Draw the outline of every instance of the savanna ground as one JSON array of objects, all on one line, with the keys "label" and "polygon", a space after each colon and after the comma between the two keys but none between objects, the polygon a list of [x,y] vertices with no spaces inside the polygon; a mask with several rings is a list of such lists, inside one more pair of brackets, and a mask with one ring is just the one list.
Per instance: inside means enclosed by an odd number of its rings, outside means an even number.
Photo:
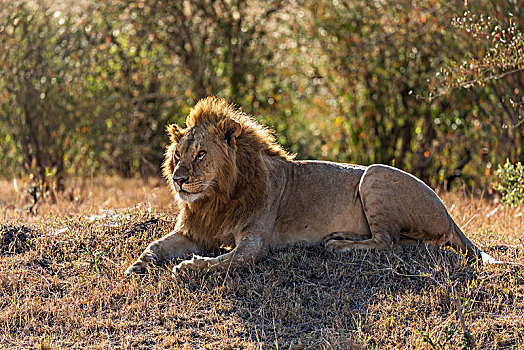
[{"label": "savanna ground", "polygon": [[[29,203],[17,192],[11,182],[0,182],[0,348],[19,349],[24,348],[139,349],[189,348],[230,349],[301,348],[347,349],[351,348],[452,349],[468,347],[486,349],[524,349],[524,269],[505,265],[483,266],[467,266],[454,252],[423,245],[398,252],[363,251],[337,256],[324,251],[322,247],[294,247],[275,252],[258,263],[239,270],[171,276],[169,265],[152,269],[149,274],[124,278],[123,271],[150,241],[167,233],[174,225],[175,215],[169,191],[161,180],[94,179],[73,181],[75,191],[59,196],[56,204],[41,204],[32,216],[20,210]],[[463,193],[440,193],[453,217],[475,243],[500,260],[524,263],[522,235],[524,224],[519,208],[511,209],[500,205],[494,197],[488,199]]]}]

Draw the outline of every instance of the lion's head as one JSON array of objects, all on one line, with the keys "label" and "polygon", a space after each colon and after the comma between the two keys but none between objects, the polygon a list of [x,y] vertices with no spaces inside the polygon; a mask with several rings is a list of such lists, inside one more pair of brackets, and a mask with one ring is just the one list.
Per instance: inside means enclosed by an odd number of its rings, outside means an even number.
[{"label": "lion's head", "polygon": [[239,189],[239,184],[253,182],[263,171],[260,157],[263,152],[269,156],[283,157],[289,160],[290,156],[276,142],[272,133],[240,110],[235,108],[224,100],[213,97],[209,97],[201,100],[192,108],[186,120],[187,127],[183,128],[175,124],[171,124],[167,128],[171,143],[166,149],[163,170],[164,176],[176,194],[183,202],[192,203],[211,197],[219,196],[225,200],[230,200]]}]

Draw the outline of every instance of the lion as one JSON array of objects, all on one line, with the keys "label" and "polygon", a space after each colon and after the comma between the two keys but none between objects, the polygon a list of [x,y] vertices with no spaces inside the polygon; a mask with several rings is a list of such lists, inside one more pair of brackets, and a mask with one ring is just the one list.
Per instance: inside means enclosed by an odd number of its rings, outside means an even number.
[{"label": "lion", "polygon": [[[216,97],[209,97],[199,100],[187,116],[185,129],[173,123],[166,128],[172,144],[166,147],[163,174],[176,197],[179,209],[176,225],[173,231],[150,244],[135,262],[126,270],[126,274],[142,271],[148,264],[193,256],[175,266],[173,272],[208,269],[222,269],[257,261],[272,250],[298,243],[315,244],[324,243],[327,250],[338,253],[367,248],[385,249],[421,242],[429,242],[439,246],[451,246],[472,261],[492,261],[491,257],[480,250],[466,237],[451,217],[442,201],[433,190],[416,177],[394,167],[378,164],[367,166],[313,160],[297,161],[277,143],[272,131],[241,110]],[[215,257],[200,256],[222,246],[232,246],[233,250]]]}]

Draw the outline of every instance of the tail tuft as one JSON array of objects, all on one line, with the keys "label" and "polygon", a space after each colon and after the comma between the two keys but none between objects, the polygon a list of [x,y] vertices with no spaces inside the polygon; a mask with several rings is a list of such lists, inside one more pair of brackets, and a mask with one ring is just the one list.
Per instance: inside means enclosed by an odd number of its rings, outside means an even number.
[{"label": "tail tuft", "polygon": [[495,265],[508,265],[513,266],[524,267],[524,265],[519,263],[503,261],[497,260],[490,255],[482,251],[469,240],[464,234],[460,228],[456,224],[450,216],[449,218],[453,226],[453,235],[451,244],[453,248],[466,254],[469,261],[474,263],[474,262],[478,261],[484,264]]},{"label": "tail tuft", "polygon": [[483,252],[481,252],[482,260],[483,263],[493,265],[506,265],[520,267],[524,267],[524,265],[519,263],[504,261],[497,260],[488,254]]},{"label": "tail tuft", "polygon": [[499,261],[497,260],[488,254],[486,253],[481,251],[481,254],[482,262],[486,264],[502,264],[505,262]]}]

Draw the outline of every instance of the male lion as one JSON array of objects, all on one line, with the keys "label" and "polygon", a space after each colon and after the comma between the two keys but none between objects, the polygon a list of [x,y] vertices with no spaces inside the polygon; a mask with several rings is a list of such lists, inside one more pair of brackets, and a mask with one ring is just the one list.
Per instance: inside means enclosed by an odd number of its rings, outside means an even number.
[{"label": "male lion", "polygon": [[[271,249],[299,242],[315,243],[324,242],[329,251],[336,252],[372,248],[385,249],[397,244],[408,244],[420,241],[431,242],[438,246],[449,245],[472,259],[493,260],[469,241],[449,215],[442,201],[428,186],[410,174],[386,165],[363,166],[320,161],[296,161],[276,142],[272,132],[222,99],[209,97],[199,101],[191,110],[186,120],[186,129],[173,124],[166,127],[172,143],[166,149],[163,173],[178,200],[179,212],[176,227],[172,232],[150,244],[136,261],[126,270],[126,274],[141,271],[149,263],[195,255],[175,266],[173,272],[184,270],[218,269],[260,259]],[[196,255],[218,248],[222,245],[236,246],[230,252],[216,257],[204,257]]]}]

